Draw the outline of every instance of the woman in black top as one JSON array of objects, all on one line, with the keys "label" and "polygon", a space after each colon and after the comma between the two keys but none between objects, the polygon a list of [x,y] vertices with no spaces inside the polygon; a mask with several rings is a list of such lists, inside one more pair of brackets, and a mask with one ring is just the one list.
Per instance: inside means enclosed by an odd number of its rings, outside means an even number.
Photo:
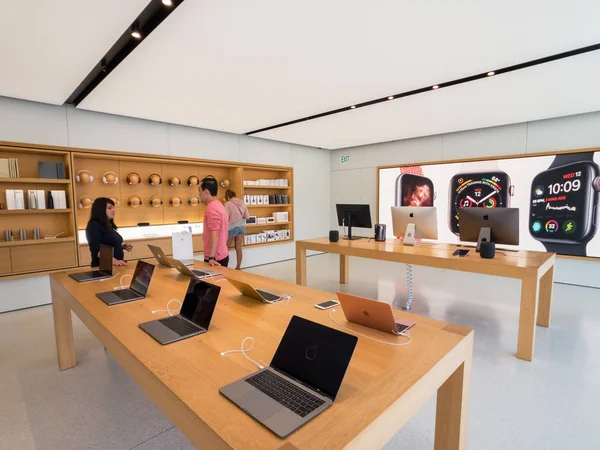
[{"label": "woman in black top", "polygon": [[113,220],[115,212],[114,207],[114,203],[110,198],[101,197],[94,200],[91,209],[90,219],[86,228],[86,237],[90,248],[91,256],[91,267],[99,267],[100,244],[112,246],[114,250],[113,264],[116,266],[123,266],[128,263],[124,260],[124,250],[131,251],[133,245],[123,244],[123,237],[116,231],[117,227]]}]

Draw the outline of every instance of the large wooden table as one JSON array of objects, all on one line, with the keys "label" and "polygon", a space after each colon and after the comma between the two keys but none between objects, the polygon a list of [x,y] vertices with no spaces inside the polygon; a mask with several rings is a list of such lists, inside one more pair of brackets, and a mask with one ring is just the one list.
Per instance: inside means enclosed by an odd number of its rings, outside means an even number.
[{"label": "large wooden table", "polygon": [[483,259],[473,250],[465,257],[456,257],[451,255],[459,246],[450,244],[425,243],[415,246],[406,246],[396,239],[383,242],[365,239],[350,241],[342,240],[333,244],[326,238],[296,241],[296,283],[305,287],[307,282],[306,250],[340,254],[340,283],[344,284],[349,282],[349,257],[351,256],[468,272],[520,279],[522,283],[517,352],[516,357],[529,361],[533,360],[536,321],[539,326],[550,327],[551,304],[556,254],[552,253],[527,251],[510,251],[498,250],[495,259]]},{"label": "large wooden table", "polygon": [[[417,325],[412,330],[413,343],[400,347],[388,346],[360,337],[353,357],[334,405],[285,439],[280,439],[218,393],[219,388],[258,369],[240,354],[219,355],[223,351],[239,348],[245,336],[254,336],[256,343],[249,356],[269,362],[292,315],[298,315],[334,328],[340,328],[328,318],[329,312],[316,309],[313,305],[331,298],[331,294],[242,272],[222,269],[229,276],[252,283],[255,287],[292,295],[289,304],[266,305],[241,295],[222,277],[213,280],[223,288],[208,333],[168,345],[162,346],[137,327],[139,323],[166,316],[166,313],[152,314],[150,310],[163,309],[170,298],[182,298],[190,281],[172,269],[157,266],[146,299],[110,307],[95,297],[95,293],[109,290],[118,284],[118,279],[80,284],[61,273],[51,275],[52,298],[59,368],[64,371],[77,365],[71,315],[73,311],[146,393],[197,448],[277,449],[334,448],[368,449],[382,447],[432,395],[437,393],[435,449],[465,449],[473,339],[473,330],[404,312],[396,313],[416,321]],[[396,337],[353,324],[347,326],[379,339],[398,342]],[[346,324],[343,312],[335,311],[337,322]],[[120,273],[132,273],[132,264]]]}]

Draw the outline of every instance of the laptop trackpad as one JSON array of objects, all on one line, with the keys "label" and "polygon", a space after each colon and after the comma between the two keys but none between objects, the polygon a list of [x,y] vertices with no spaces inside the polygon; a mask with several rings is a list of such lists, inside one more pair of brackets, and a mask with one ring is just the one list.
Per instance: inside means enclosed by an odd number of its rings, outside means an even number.
[{"label": "laptop trackpad", "polygon": [[280,410],[284,408],[281,404],[272,399],[268,396],[260,391],[255,389],[240,397],[235,399],[236,403],[242,408],[258,419],[260,420],[264,420],[272,416]]}]

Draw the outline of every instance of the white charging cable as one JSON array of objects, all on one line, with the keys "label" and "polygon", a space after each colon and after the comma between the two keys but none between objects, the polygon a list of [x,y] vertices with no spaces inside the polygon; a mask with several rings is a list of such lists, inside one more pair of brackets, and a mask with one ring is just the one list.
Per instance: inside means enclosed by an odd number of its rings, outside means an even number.
[{"label": "white charging cable", "polygon": [[126,277],[132,277],[133,279],[133,275],[129,274],[124,274],[120,279],[120,287],[114,287],[113,290],[124,289],[127,287],[123,285],[123,279]]},{"label": "white charging cable", "polygon": [[274,300],[267,300],[263,298],[263,302],[269,304],[280,304],[283,306],[287,306],[291,300],[292,297],[289,295],[285,295],[278,298],[280,299]]},{"label": "white charging cable", "polygon": [[[174,298],[170,300],[169,300],[167,304],[167,309],[165,310],[153,310],[151,311],[153,314],[159,312],[168,312],[170,316],[174,316],[181,308],[182,306],[182,302],[178,299]],[[177,302],[179,306],[172,309],[169,305],[173,302]]]},{"label": "white charging cable", "polygon": [[[253,347],[255,342],[253,337],[247,336],[249,337],[244,338],[241,344],[241,349],[237,350],[238,349],[221,352],[221,356],[225,356],[231,353],[243,353],[244,357],[256,365],[258,368],[262,369],[267,365],[264,361],[260,360],[256,361],[250,358],[246,353],[250,351]],[[250,347],[246,349],[244,347],[246,341],[251,341]]]},{"label": "white charging cable", "polygon": [[339,326],[351,332],[352,333],[383,344],[394,346],[402,346],[410,344],[412,340],[408,331],[399,333],[400,336],[406,337],[409,339],[407,342],[399,343],[394,343],[386,341],[379,340],[369,336],[362,334],[351,329],[338,322],[333,318],[333,313],[335,312],[335,308],[329,312],[329,319],[331,320]]}]

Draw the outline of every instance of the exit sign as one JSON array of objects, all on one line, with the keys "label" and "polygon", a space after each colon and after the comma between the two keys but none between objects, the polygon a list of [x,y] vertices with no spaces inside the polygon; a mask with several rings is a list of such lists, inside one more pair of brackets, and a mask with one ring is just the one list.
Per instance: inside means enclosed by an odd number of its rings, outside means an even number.
[{"label": "exit sign", "polygon": [[340,159],[341,159],[341,164],[349,163],[350,161],[350,155],[342,155]]}]

